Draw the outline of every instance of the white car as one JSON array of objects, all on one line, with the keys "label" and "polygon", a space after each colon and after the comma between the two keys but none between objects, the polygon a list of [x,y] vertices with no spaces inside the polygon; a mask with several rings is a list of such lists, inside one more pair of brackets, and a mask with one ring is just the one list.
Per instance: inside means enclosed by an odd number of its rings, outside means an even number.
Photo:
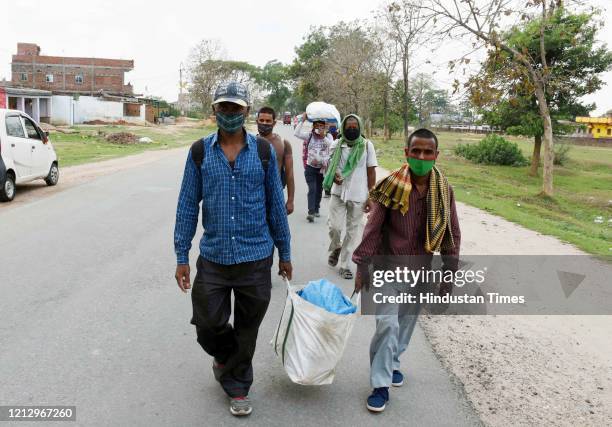
[{"label": "white car", "polygon": [[48,186],[57,185],[59,178],[59,170],[57,156],[48,136],[32,118],[21,111],[6,109],[0,109],[0,201],[10,201],[14,198],[16,190],[15,185],[39,179],[44,179]]}]

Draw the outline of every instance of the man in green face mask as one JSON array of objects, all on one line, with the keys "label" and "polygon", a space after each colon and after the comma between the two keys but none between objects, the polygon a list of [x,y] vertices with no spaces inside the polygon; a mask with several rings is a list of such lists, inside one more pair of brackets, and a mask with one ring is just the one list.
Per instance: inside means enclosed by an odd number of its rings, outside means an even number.
[{"label": "man in green face mask", "polygon": [[[363,288],[368,289],[368,262],[375,256],[391,256],[386,259],[401,257],[413,269],[420,267],[430,268],[434,252],[442,253],[443,270],[457,271],[460,245],[460,232],[453,191],[442,172],[434,165],[439,153],[437,136],[427,129],[418,129],[409,136],[404,150],[408,162],[378,183],[370,192],[370,213],[361,242],[354,252],[352,259],[358,266],[354,290],[358,292]],[[373,390],[366,403],[367,409],[373,412],[383,412],[389,400],[389,386],[400,387],[404,382],[404,376],[400,369],[400,357],[407,348],[420,310],[420,303],[411,304],[389,304],[376,306],[376,331],[370,346],[370,380]],[[392,296],[406,290],[396,283],[388,283],[381,287]],[[443,295],[452,292],[452,283],[442,283],[438,294]],[[417,267],[412,266],[415,261],[419,262]]]}]

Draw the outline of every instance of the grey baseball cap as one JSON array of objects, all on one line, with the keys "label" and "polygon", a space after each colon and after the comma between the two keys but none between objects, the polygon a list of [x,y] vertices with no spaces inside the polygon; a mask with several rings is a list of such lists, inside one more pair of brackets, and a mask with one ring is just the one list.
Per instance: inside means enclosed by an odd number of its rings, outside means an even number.
[{"label": "grey baseball cap", "polygon": [[231,102],[245,107],[250,105],[248,90],[244,84],[233,81],[229,82],[223,83],[216,88],[213,99],[213,105],[222,102]]}]

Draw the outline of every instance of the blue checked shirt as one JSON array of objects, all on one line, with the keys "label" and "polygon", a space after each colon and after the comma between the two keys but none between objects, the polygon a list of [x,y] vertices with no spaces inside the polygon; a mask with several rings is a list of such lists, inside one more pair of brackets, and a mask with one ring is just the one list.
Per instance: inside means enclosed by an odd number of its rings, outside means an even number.
[{"label": "blue checked shirt", "polygon": [[219,134],[215,133],[204,138],[204,159],[200,172],[189,152],[186,164],[177,207],[174,242],[178,264],[188,264],[188,255],[197,226],[200,200],[202,203],[202,222],[204,233],[200,243],[200,255],[211,262],[228,265],[264,259],[272,255],[274,244],[278,248],[280,261],[290,261],[290,235],[283,193],[274,149],[272,149],[266,176],[258,155],[256,137],[247,133],[245,146],[238,155],[232,169],[217,140]]}]

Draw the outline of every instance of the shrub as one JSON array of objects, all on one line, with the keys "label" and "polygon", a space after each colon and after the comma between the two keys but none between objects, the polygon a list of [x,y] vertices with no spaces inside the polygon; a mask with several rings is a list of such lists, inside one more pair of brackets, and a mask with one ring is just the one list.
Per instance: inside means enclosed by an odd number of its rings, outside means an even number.
[{"label": "shrub", "polygon": [[490,134],[476,144],[460,144],[455,147],[455,154],[456,154],[476,163],[499,165],[524,166],[528,163],[527,159],[524,157],[517,144],[509,141],[498,135]]},{"label": "shrub", "polygon": [[570,144],[560,144],[558,143],[554,145],[554,156],[553,161],[554,165],[558,165],[563,166],[569,159],[569,152],[571,148]]}]

